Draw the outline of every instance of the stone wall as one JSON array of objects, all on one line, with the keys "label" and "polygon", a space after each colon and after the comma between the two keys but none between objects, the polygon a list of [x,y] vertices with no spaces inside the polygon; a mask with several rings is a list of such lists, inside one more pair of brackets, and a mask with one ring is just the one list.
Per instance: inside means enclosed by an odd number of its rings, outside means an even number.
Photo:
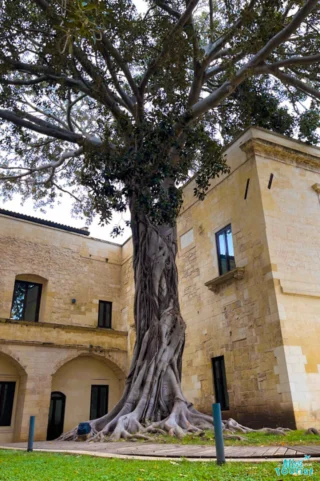
[{"label": "stone wall", "polygon": [[[120,366],[126,369],[126,351],[119,352],[93,348],[89,349],[74,345],[63,347],[44,342],[40,345],[31,345],[27,343],[9,342],[1,342],[0,349],[0,381],[17,381],[11,426],[7,427],[0,427],[0,442],[22,441],[27,440],[28,434],[29,419],[32,415],[36,416],[35,440],[46,440],[51,392],[59,387],[67,396],[67,413],[74,413],[69,418],[65,417],[65,428],[70,429],[80,422],[88,420],[90,405],[86,388],[88,384],[99,384],[101,380],[101,369],[96,369],[94,376],[86,376],[86,371],[81,366],[72,366],[73,377],[58,384],[55,376],[58,371],[75,359],[83,357],[97,360],[105,366],[106,375],[103,377],[109,380],[102,382],[109,384],[110,394],[110,409],[120,397],[125,382],[125,372]],[[75,406],[70,405],[73,399]]]},{"label": "stone wall", "polygon": [[[320,351],[319,347],[320,331],[320,198],[315,185],[320,181],[320,149],[310,147],[294,141],[265,134],[263,139],[253,141],[251,148],[256,155],[269,248],[272,261],[269,278],[274,280],[284,346],[278,351],[279,363],[278,371],[281,379],[277,389],[282,393],[291,393],[297,427],[302,429],[312,426],[320,427]],[[271,172],[274,176],[271,189],[267,188]]]},{"label": "stone wall", "polygon": [[[66,393],[66,408],[65,429],[69,429],[79,422],[88,420],[90,405],[89,384],[99,384],[103,378],[109,386],[109,410],[120,397],[128,367],[127,344],[127,320],[122,316],[121,292],[122,246],[53,228],[1,215],[0,246],[0,319],[0,356],[0,381],[13,380],[17,383],[11,427],[0,427],[0,438],[1,442],[27,439],[29,417],[36,414],[36,440],[46,439],[51,392],[59,388]],[[35,323],[9,320],[15,279],[39,282],[43,285],[39,321]],[[97,328],[99,300],[112,301],[112,329]],[[68,379],[62,374],[59,379],[56,374],[59,369],[73,375]],[[87,364],[88,369],[84,369],[80,362]],[[79,362],[72,361],[79,357]],[[75,305],[71,299],[76,299]]]},{"label": "stone wall", "polygon": [[[121,246],[29,222],[0,215],[1,228],[0,235],[1,268],[0,283],[0,317],[9,319],[12,300],[13,290],[16,277],[27,280],[30,276],[40,276],[40,282],[44,283],[45,287],[41,302],[40,321],[96,327],[98,320],[98,306],[99,300],[111,301],[113,305],[112,327],[118,330],[127,330],[122,321],[120,306],[121,261],[122,259]],[[72,304],[71,299],[76,299],[76,303]]]},{"label": "stone wall", "polygon": [[[283,345],[273,281],[267,277],[271,263],[268,249],[259,180],[254,156],[241,151],[240,144],[246,142],[251,134],[250,130],[227,150],[227,159],[232,171],[230,175],[214,180],[204,202],[199,202],[193,197],[194,181],[188,184],[184,190],[184,203],[178,223],[178,233],[180,238],[179,267],[179,284],[182,313],[187,324],[186,345],[183,363],[183,386],[186,396],[200,409],[209,413],[214,399],[211,358],[223,355],[225,359],[227,384],[231,410],[223,412],[224,417],[234,417],[239,421],[250,426],[275,425],[294,426],[291,396],[278,391],[279,377],[277,370],[276,349]],[[244,279],[232,278],[221,284],[212,292],[204,284],[219,277],[215,233],[228,224],[232,226],[236,266],[244,269]],[[248,178],[250,182],[246,201],[244,196]]]}]

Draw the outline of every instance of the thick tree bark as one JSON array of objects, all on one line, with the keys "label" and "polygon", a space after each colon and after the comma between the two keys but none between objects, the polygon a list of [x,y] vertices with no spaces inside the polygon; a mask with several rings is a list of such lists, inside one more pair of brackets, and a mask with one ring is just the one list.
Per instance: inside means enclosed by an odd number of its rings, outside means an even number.
[{"label": "thick tree bark", "polygon": [[[100,440],[110,434],[112,439],[127,438],[138,433],[164,431],[180,437],[188,431],[196,431],[206,428],[212,428],[212,418],[195,410],[182,394],[181,381],[182,355],[184,347],[186,325],[181,316],[178,295],[178,276],[176,263],[177,243],[175,226],[154,226],[147,217],[136,211],[134,203],[131,201],[131,213],[135,291],[134,313],[136,329],[136,341],[130,370],[122,398],[111,412],[99,419],[90,421],[93,435]],[[75,430],[61,437],[65,439],[73,439]]]}]

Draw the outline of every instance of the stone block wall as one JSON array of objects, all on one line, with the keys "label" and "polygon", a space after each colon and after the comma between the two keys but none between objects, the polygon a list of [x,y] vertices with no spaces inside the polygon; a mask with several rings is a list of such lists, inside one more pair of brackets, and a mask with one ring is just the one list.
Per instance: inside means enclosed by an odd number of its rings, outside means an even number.
[{"label": "stone block wall", "polygon": [[[284,346],[282,350],[280,368],[286,366],[286,372],[280,376],[279,392],[291,392],[297,427],[303,429],[311,426],[320,427],[320,351],[319,347],[320,329],[320,198],[314,187],[320,181],[320,150],[288,139],[279,139],[266,133],[263,139],[253,142],[252,148],[255,152],[257,163],[269,249],[272,260],[271,275],[274,281]],[[271,172],[274,176],[271,189],[267,188]]]},{"label": "stone block wall", "polygon": [[[121,262],[122,258],[121,246],[48,227],[0,215],[1,228],[0,237],[1,267],[0,282],[0,317],[9,319],[15,279],[39,281],[44,284],[40,313],[40,321],[56,323],[96,327],[98,320],[98,310],[99,300],[111,301],[113,305],[112,320],[112,327],[118,330],[126,330],[126,325],[122,319],[120,305]],[[72,304],[71,299],[76,299],[76,303]]]},{"label": "stone block wall", "polygon": [[[258,175],[254,155],[248,155],[239,148],[249,139],[245,135],[227,151],[228,162],[232,170],[231,174],[221,179],[214,180],[204,202],[198,202],[193,196],[194,182],[189,183],[184,190],[184,202],[178,225],[180,248],[178,263],[180,297],[183,315],[187,324],[186,345],[183,363],[183,386],[186,396],[200,409],[209,413],[214,399],[211,358],[223,355],[225,359],[227,384],[231,409],[223,413],[224,417],[234,417],[239,421],[251,426],[294,426],[293,407],[290,393],[278,392],[279,376],[277,369],[276,349],[282,346],[282,337],[273,280],[269,275],[271,264],[268,248]],[[232,227],[236,266],[244,269],[244,278],[239,280],[233,278],[218,286],[214,293],[204,285],[219,276],[215,233],[230,223]],[[246,200],[244,196],[248,178],[250,181]]]}]

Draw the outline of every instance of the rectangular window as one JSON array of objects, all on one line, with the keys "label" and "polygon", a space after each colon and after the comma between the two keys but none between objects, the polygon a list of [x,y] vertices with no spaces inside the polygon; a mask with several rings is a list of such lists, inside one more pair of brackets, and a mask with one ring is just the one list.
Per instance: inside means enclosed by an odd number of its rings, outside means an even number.
[{"label": "rectangular window", "polygon": [[226,375],[225,370],[224,356],[221,356],[212,358],[212,366],[214,383],[215,397],[217,403],[220,403],[221,407],[221,410],[229,410],[229,401],[227,389]]},{"label": "rectangular window", "polygon": [[18,320],[37,322],[39,317],[40,301],[41,297],[42,285],[37,283],[22,281],[16,281],[15,283],[12,306],[11,313],[11,318]]},{"label": "rectangular window", "polygon": [[91,385],[91,393],[90,416],[90,420],[98,418],[108,413],[108,403],[109,385]]},{"label": "rectangular window", "polygon": [[0,426],[10,426],[11,424],[12,413],[13,407],[15,388],[16,382],[0,382]]},{"label": "rectangular window", "polygon": [[99,306],[98,323],[98,327],[103,328],[111,328],[112,314],[112,303],[107,301],[99,301]]},{"label": "rectangular window", "polygon": [[235,262],[232,235],[232,230],[230,224],[223,229],[216,233],[216,238],[218,258],[219,268],[219,274],[222,275],[236,268]]}]

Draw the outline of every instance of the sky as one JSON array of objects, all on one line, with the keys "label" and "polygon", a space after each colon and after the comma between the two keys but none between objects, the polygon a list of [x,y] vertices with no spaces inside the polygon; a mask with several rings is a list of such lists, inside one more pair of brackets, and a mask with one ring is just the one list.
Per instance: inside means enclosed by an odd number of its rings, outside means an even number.
[{"label": "sky", "polygon": [[[44,213],[38,209],[34,209],[34,202],[30,199],[22,203],[20,195],[16,195],[12,201],[4,202],[2,198],[0,198],[0,207],[12,211],[48,220],[78,228],[81,228],[86,226],[85,220],[74,217],[71,213],[72,201],[67,194],[63,196],[60,204],[56,204],[52,207],[47,207]],[[120,244],[123,244],[131,235],[131,228],[125,227],[124,222],[121,222],[121,215],[115,212],[112,222],[108,225],[103,227],[99,225],[99,219],[97,216],[89,227],[90,235],[96,238],[105,240]],[[113,238],[109,235],[114,225],[119,224],[120,221],[125,230],[124,235]],[[128,219],[128,214],[123,218]]]}]

